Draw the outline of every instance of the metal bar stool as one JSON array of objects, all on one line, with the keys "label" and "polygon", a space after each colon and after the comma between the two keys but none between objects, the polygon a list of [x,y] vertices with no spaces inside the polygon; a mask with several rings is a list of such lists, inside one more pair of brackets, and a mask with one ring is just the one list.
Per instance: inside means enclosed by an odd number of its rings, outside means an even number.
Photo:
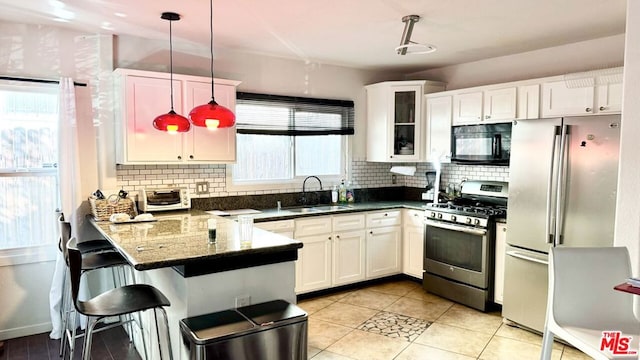
[{"label": "metal bar stool", "polygon": [[[92,337],[96,324],[105,318],[130,314],[152,309],[154,310],[154,317],[159,349],[160,358],[164,358],[163,354],[157,315],[159,309],[163,315],[168,347],[169,359],[172,359],[172,353],[167,314],[163,307],[170,306],[169,300],[158,290],[153,286],[142,284],[126,285],[109,290],[86,301],[78,300],[78,296],[82,271],[83,258],[79,250],[73,246],[72,238],[67,246],[73,303],[78,313],[88,316],[89,320],[84,338],[83,355],[83,360],[90,360]],[[109,328],[120,324],[117,323],[109,325]],[[143,340],[143,346],[146,355],[146,346]]]},{"label": "metal bar stool", "polygon": [[[125,283],[126,279],[124,273],[118,276],[120,280],[116,278],[115,269],[127,266],[130,270],[132,281],[135,282],[133,269],[123,256],[115,251],[89,252],[83,254],[80,250],[82,259],[82,273],[94,270],[107,268],[111,268],[114,286],[118,286],[118,283]],[[71,288],[67,281],[67,277],[65,272],[63,280],[61,314],[63,335],[61,338],[61,344],[59,354],[63,358],[68,344],[71,360],[75,351],[75,339],[80,337],[76,335],[76,322],[77,318],[71,300]],[[69,266],[68,261],[67,246],[70,242],[75,249],[79,245],[74,238],[70,240],[71,226],[69,222],[60,221],[60,246],[67,265],[64,270]],[[129,335],[132,336],[132,328],[130,328]],[[69,327],[70,321],[72,325],[70,330]],[[73,316],[70,315],[73,311]]]}]

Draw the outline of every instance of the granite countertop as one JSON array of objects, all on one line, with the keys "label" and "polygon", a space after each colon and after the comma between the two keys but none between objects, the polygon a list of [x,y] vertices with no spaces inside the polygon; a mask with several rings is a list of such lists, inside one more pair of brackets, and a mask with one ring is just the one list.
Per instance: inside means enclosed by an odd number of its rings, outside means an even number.
[{"label": "granite countertop", "polygon": [[[231,219],[227,219],[206,214],[202,215],[195,215],[191,213],[173,213],[169,214],[155,214],[157,221],[114,224],[108,221],[97,222],[92,220],[92,225],[123,254],[136,270],[147,270],[172,266],[186,277],[247,267],[297,259],[297,249],[303,247],[301,242],[254,227],[252,241],[241,243],[237,223]],[[208,234],[207,219],[217,218],[217,239],[215,244],[208,244]]]},{"label": "granite countertop", "polygon": [[348,204],[340,204],[333,206],[325,204],[315,205],[310,205],[303,208],[314,208],[319,210],[308,212],[303,212],[297,211],[300,207],[276,209],[266,209],[260,210],[260,213],[252,214],[255,222],[261,222],[292,219],[312,216],[331,215],[367,211],[408,208],[409,209],[426,210],[426,202],[422,201],[384,201],[382,202],[368,202]]}]

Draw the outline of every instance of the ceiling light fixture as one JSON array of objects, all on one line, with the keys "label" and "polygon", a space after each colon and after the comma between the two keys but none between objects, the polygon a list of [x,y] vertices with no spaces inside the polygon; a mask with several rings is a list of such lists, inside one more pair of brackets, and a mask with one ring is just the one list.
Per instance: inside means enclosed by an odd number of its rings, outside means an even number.
[{"label": "ceiling light fixture", "polygon": [[213,64],[214,60],[213,55],[213,0],[210,0],[210,60],[211,82],[211,100],[209,103],[198,106],[191,110],[189,116],[194,126],[205,127],[210,130],[214,130],[218,128],[225,128],[235,126],[235,116],[233,112],[227,108],[218,104],[215,100],[214,93],[214,77]]},{"label": "ceiling light fixture", "polygon": [[405,25],[400,44],[401,45],[395,48],[396,52],[400,55],[413,54],[427,54],[436,51],[436,47],[434,45],[423,43],[418,43],[411,41],[411,37],[413,29],[414,24],[420,20],[420,16],[416,15],[407,15],[402,18],[402,20],[405,24]]},{"label": "ceiling light fixture", "polygon": [[170,56],[170,84],[171,110],[166,114],[160,115],[153,120],[153,125],[156,129],[167,132],[171,134],[174,134],[178,132],[187,132],[190,128],[190,124],[188,119],[178,114],[174,111],[173,96],[173,76],[172,45],[172,22],[180,20],[180,15],[172,12],[163,12],[160,18],[169,21]]}]

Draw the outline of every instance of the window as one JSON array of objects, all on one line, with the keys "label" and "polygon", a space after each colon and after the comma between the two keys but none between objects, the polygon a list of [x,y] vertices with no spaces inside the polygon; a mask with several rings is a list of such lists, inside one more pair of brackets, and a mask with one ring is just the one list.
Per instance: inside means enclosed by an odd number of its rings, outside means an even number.
[{"label": "window", "polygon": [[236,109],[237,133],[237,163],[231,166],[232,181],[233,185],[261,185],[263,189],[287,186],[305,176],[314,175],[336,180],[344,177],[347,152],[347,135],[353,134],[353,102],[349,101],[315,99],[244,93],[238,93]]},{"label": "window", "polygon": [[6,82],[0,84],[0,200],[0,213],[0,250],[12,250],[57,245],[57,233],[55,210],[59,205],[57,164],[58,148],[58,89],[55,85],[25,84],[16,85]]}]

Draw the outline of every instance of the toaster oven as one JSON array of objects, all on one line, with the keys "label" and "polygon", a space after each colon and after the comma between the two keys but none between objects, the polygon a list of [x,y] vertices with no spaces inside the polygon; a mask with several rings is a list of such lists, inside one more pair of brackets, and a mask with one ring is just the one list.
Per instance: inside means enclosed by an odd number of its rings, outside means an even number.
[{"label": "toaster oven", "polygon": [[157,188],[155,189],[144,189],[140,190],[138,201],[138,207],[143,212],[148,212],[191,209],[191,200],[189,196],[189,192],[187,188]]}]

